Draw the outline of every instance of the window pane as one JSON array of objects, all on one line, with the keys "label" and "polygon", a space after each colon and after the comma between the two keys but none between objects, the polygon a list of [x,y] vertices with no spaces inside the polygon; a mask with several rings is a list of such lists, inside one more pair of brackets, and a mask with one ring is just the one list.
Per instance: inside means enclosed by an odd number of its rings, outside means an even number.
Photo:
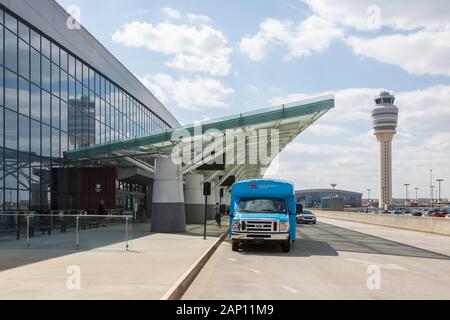
[{"label": "window pane", "polygon": [[59,158],[60,156],[60,141],[59,130],[52,128],[52,157],[55,158]]},{"label": "window pane", "polygon": [[64,71],[61,68],[60,73],[60,78],[61,76],[60,83],[60,98],[65,101],[69,100],[68,99],[68,74]]},{"label": "window pane", "polygon": [[76,80],[82,82],[82,65],[81,61],[77,60],[76,61]]},{"label": "window pane", "polygon": [[19,151],[21,151],[25,153],[28,153],[30,144],[29,145],[30,135],[29,137],[30,132],[29,128],[30,124],[29,121],[30,121],[28,117],[25,117],[21,115],[19,115]]},{"label": "window pane", "polygon": [[31,151],[33,154],[33,156],[38,156],[41,154],[40,149],[41,140],[40,137],[41,135],[40,130],[40,126],[39,122],[32,120],[31,121]]},{"label": "window pane", "polygon": [[73,77],[75,78],[76,74],[75,69],[76,69],[75,64],[75,58],[71,55],[69,55],[69,74]]},{"label": "window pane", "polygon": [[57,96],[59,97],[60,93],[60,79],[59,68],[56,64],[52,63],[52,93]]},{"label": "window pane", "polygon": [[41,40],[41,53],[47,57],[48,58],[52,57],[51,56],[50,47],[50,41],[44,37],[42,37]]},{"label": "window pane", "polygon": [[59,47],[56,45],[52,43],[51,45],[52,61],[53,62],[58,65],[59,65],[60,61],[59,52]]},{"label": "window pane", "polygon": [[23,79],[19,77],[19,112],[27,116],[31,115],[30,114],[30,107],[29,101],[30,97],[29,88],[30,85],[28,81]]},{"label": "window pane", "polygon": [[51,119],[51,108],[50,93],[49,93],[44,90],[41,91],[42,96],[41,99],[42,99],[41,112],[41,118],[42,122],[43,122],[50,125]]},{"label": "window pane", "polygon": [[33,30],[30,31],[31,40],[31,44],[36,50],[40,52],[40,35]]},{"label": "window pane", "polygon": [[41,137],[42,142],[41,149],[41,153],[43,157],[50,157],[50,142],[51,138],[50,127],[46,125],[43,124],[41,129],[42,131],[42,139]]},{"label": "window pane", "polygon": [[61,121],[61,130],[67,132],[68,124],[68,116],[67,103],[63,101],[61,101],[60,111],[61,117],[60,115]]},{"label": "window pane", "polygon": [[60,119],[59,100],[59,99],[53,96],[52,97],[52,127],[58,128],[59,130],[60,125],[59,123]]},{"label": "window pane", "polygon": [[74,78],[73,79],[70,75],[69,77],[69,100],[72,100],[74,103],[74,101],[76,98],[76,84]]},{"label": "window pane", "polygon": [[19,74],[24,77],[24,78],[29,79],[29,61],[30,49],[28,44],[21,40],[19,40]]},{"label": "window pane", "polygon": [[17,150],[17,113],[7,110],[5,110],[5,147],[6,149]]},{"label": "window pane", "polygon": [[[0,88],[4,88],[4,74],[3,72],[4,68],[2,67],[0,67]],[[4,96],[3,94],[4,90],[2,89],[0,89],[0,105],[3,106],[4,106]]]},{"label": "window pane", "polygon": [[7,30],[5,30],[5,65],[9,68],[15,72],[17,72],[17,36],[16,36]]},{"label": "window pane", "polygon": [[33,84],[31,86],[31,117],[37,119],[35,120],[40,120],[41,109],[40,104],[41,106],[41,100],[40,102],[41,96],[41,89]]},{"label": "window pane", "polygon": [[19,37],[25,41],[25,42],[29,43],[30,41],[30,29],[25,25],[21,22],[19,22]]},{"label": "window pane", "polygon": [[41,67],[41,60],[39,52],[33,49],[31,49],[31,81],[39,86],[40,86],[40,81],[41,71],[40,73]]},{"label": "window pane", "polygon": [[[3,56],[4,48],[3,44],[4,34],[4,30],[3,26],[0,25],[0,65],[3,65]],[[1,210],[1,205],[0,208]]]},{"label": "window pane", "polygon": [[7,13],[5,13],[5,26],[15,33],[17,34],[17,19],[16,19]]},{"label": "window pane", "polygon": [[17,75],[7,70],[5,70],[5,106],[13,110],[17,111]]},{"label": "window pane", "polygon": [[68,71],[68,57],[67,52],[62,49],[60,49],[60,66],[63,70]]},{"label": "window pane", "polygon": [[68,137],[67,133],[61,132],[61,138],[60,136],[61,142],[61,156],[63,156],[63,153],[67,151],[68,151]]},{"label": "window pane", "polygon": [[[19,198],[18,205],[19,205],[18,209],[21,210],[29,210],[30,208],[30,192],[27,190],[20,190],[19,193]],[[27,168],[28,170],[30,169],[28,168]]]},{"label": "window pane", "polygon": [[50,91],[50,79],[51,69],[50,60],[43,56],[40,57],[42,57],[41,61],[42,65],[42,88],[48,91]]},{"label": "window pane", "polygon": [[89,86],[89,68],[85,65],[83,65],[83,85],[87,87]]}]

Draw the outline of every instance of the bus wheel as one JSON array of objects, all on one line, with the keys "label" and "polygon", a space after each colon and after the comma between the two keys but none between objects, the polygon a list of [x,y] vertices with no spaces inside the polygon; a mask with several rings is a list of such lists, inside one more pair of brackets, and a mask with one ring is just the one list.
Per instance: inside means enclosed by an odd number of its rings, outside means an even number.
[{"label": "bus wheel", "polygon": [[239,247],[239,242],[237,241],[232,241],[232,251],[238,251]]},{"label": "bus wheel", "polygon": [[288,253],[290,250],[291,246],[291,242],[292,241],[289,240],[285,241],[281,244],[282,248],[282,252]]}]

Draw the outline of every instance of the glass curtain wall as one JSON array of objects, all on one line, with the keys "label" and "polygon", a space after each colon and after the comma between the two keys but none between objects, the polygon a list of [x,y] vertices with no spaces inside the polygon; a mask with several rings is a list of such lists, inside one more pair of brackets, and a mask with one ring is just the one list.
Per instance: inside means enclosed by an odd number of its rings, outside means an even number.
[{"label": "glass curtain wall", "polygon": [[37,210],[44,213],[50,206],[50,178],[51,168],[60,165],[65,151],[155,132],[169,127],[163,120],[113,82],[72,54],[0,6],[0,210]]}]

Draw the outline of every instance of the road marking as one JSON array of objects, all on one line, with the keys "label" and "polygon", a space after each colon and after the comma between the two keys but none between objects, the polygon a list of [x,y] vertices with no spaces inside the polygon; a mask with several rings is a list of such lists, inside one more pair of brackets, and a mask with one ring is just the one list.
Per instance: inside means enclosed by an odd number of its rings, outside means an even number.
[{"label": "road marking", "polygon": [[285,285],[283,286],[282,287],[282,288],[293,294],[298,294],[299,292],[297,290]]},{"label": "road marking", "polygon": [[257,274],[262,274],[262,272],[256,269],[248,269],[251,271]]},{"label": "road marking", "polygon": [[395,264],[380,264],[373,262],[362,260],[347,258],[347,261],[356,263],[364,267],[367,267],[375,265],[379,266],[382,269],[388,270],[405,271],[409,271],[409,270],[399,265]]},{"label": "road marking", "polygon": [[229,258],[229,261],[233,262],[237,262],[237,260],[233,258]]}]

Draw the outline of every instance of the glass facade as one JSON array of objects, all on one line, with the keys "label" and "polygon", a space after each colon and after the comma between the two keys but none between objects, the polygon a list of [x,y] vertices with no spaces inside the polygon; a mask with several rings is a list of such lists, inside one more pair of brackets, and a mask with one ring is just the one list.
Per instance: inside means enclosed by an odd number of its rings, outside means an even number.
[{"label": "glass facade", "polygon": [[51,168],[61,166],[64,151],[70,150],[150,133],[170,127],[165,122],[145,106],[112,81],[71,53],[5,9],[0,6],[0,178],[0,210],[32,210],[45,211],[49,209],[50,195]]},{"label": "glass facade", "polygon": [[298,202],[302,203],[305,207],[309,208],[316,207],[320,207],[322,203],[322,198],[330,198],[337,197],[342,198],[345,206],[357,207],[361,207],[362,203],[362,194],[353,192],[339,190],[326,189],[322,190],[312,190],[296,191],[296,197]]}]

